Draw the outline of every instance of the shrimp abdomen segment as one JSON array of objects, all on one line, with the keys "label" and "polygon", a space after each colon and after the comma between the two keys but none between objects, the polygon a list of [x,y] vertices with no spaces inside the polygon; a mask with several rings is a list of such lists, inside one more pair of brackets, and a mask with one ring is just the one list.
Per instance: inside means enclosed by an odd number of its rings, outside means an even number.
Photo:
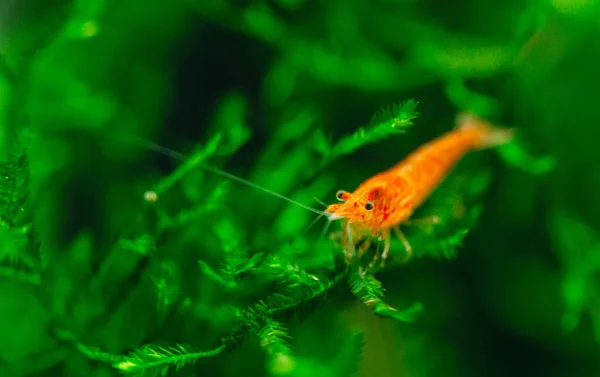
[{"label": "shrimp abdomen segment", "polygon": [[462,157],[468,152],[476,147],[481,137],[481,133],[479,129],[456,129],[437,139],[424,145],[411,154],[405,159],[390,170],[396,174],[410,180],[414,188],[414,193],[413,204],[417,206],[422,203],[439,184]]}]

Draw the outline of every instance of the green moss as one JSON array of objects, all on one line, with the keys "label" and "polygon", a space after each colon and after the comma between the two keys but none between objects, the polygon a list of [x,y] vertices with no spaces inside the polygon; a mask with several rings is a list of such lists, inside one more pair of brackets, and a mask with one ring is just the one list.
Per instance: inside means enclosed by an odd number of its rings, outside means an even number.
[{"label": "green moss", "polygon": [[[0,249],[1,376],[200,376],[468,376],[496,375],[595,376],[599,373],[600,324],[598,225],[600,180],[596,97],[599,80],[598,7],[591,2],[508,2],[498,5],[469,1],[463,3],[343,0],[322,2],[187,0],[159,3],[79,0],[51,8],[39,0],[0,9],[0,20],[11,19],[0,38]],[[365,271],[345,264],[342,249],[328,237],[338,225],[317,217],[341,187],[348,190],[403,158],[410,151],[453,127],[456,112],[466,108],[516,130],[517,140],[494,151],[476,151],[463,159],[413,217],[439,216],[441,223],[429,227],[403,226],[414,253],[406,264],[403,243],[394,238],[386,268]],[[369,258],[381,244],[376,240],[366,254]]]}]

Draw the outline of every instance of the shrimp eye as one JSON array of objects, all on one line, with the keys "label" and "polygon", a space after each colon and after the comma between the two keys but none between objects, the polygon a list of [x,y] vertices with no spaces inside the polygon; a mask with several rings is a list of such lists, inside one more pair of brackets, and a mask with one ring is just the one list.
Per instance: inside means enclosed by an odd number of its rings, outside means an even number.
[{"label": "shrimp eye", "polygon": [[345,191],[344,190],[340,190],[336,192],[336,196],[337,200],[342,201],[344,201],[346,197],[347,196]]},{"label": "shrimp eye", "polygon": [[365,209],[368,211],[370,211],[374,208],[374,204],[371,202],[367,202],[365,205]]}]

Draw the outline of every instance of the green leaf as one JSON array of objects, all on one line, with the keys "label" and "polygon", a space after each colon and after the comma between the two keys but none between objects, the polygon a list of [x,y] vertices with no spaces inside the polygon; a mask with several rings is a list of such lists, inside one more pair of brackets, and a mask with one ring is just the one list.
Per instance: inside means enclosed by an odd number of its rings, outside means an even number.
[{"label": "green leaf", "polygon": [[[597,294],[599,287],[596,276],[600,270],[600,237],[595,229],[583,221],[575,214],[563,209],[554,212],[549,225],[554,247],[560,258],[564,272],[562,292],[565,309],[562,320],[563,329],[568,332],[574,330],[578,325],[583,312],[588,311],[596,329],[600,329],[600,317],[595,316],[598,308],[598,298]],[[600,336],[597,341],[600,343]]]},{"label": "green leaf", "polygon": [[148,255],[156,250],[156,246],[154,238],[152,236],[145,234],[134,240],[129,240],[121,238],[118,242],[119,246],[125,250],[143,255]]},{"label": "green leaf", "polygon": [[317,152],[324,158],[328,158],[331,153],[333,149],[332,143],[330,139],[328,139],[321,128],[319,128],[313,133],[311,141],[311,145],[314,149]]},{"label": "green leaf", "polygon": [[469,229],[460,229],[446,237],[438,239],[431,243],[423,249],[423,252],[433,256],[441,257],[448,260],[451,260],[456,258],[458,254],[458,247],[462,246],[462,243],[464,239],[469,232]]},{"label": "green leaf", "polygon": [[524,141],[516,137],[512,142],[496,148],[497,152],[504,161],[509,165],[517,168],[530,174],[537,175],[542,175],[547,173],[556,167],[556,159],[550,155],[534,157],[528,152]]},{"label": "green leaf", "polygon": [[126,374],[130,374],[136,376],[150,376],[160,374],[164,376],[173,367],[178,370],[187,365],[192,365],[202,358],[213,357],[221,353],[226,347],[220,346],[210,351],[200,352],[196,351],[188,345],[184,344],[179,344],[174,347],[164,347],[153,345],[145,345],[123,357],[119,357],[117,361],[112,360],[104,354],[98,354],[106,361],[110,360],[113,361],[113,367]]},{"label": "green leaf", "polygon": [[35,285],[39,285],[41,281],[41,278],[39,274],[19,270],[15,268],[11,267],[0,266],[0,277],[6,277],[11,279],[18,280],[31,284]]},{"label": "green leaf", "polygon": [[379,316],[392,318],[401,322],[414,322],[423,309],[422,303],[416,303],[404,310],[399,310],[392,307],[384,301],[384,297],[382,284],[370,273],[363,274],[356,272],[351,274],[349,281],[352,293],[362,300],[366,306],[372,309]]},{"label": "green leaf", "polygon": [[157,310],[162,320],[168,312],[168,309],[181,297],[181,288],[179,282],[176,278],[176,272],[178,268],[174,263],[164,262],[160,266],[160,273],[151,279],[155,286],[157,298]]},{"label": "green leaf", "polygon": [[236,274],[239,274],[250,270],[255,268],[263,259],[264,258],[264,254],[263,252],[260,252],[253,254],[251,258],[242,266],[238,268],[236,268]]},{"label": "green leaf", "polygon": [[105,7],[105,0],[76,0],[73,5],[72,16],[68,23],[65,26],[65,32],[66,36],[75,39],[87,39],[96,36],[99,32],[99,20]]},{"label": "green leaf", "polygon": [[274,375],[289,374],[295,367],[296,363],[289,345],[288,342],[290,338],[285,328],[280,323],[269,318],[267,318],[264,325],[258,334],[261,346],[268,356],[267,361],[267,369]]},{"label": "green leaf", "polygon": [[411,99],[400,104],[387,108],[374,115],[367,128],[360,128],[352,134],[344,137],[336,143],[331,152],[330,160],[350,153],[365,145],[375,143],[391,136],[405,133],[406,129],[413,124],[413,120],[417,118],[420,114],[416,111],[417,101]]},{"label": "green leaf", "polygon": [[218,133],[204,147],[200,146],[196,148],[197,150],[181,165],[172,173],[158,183],[154,191],[159,195],[164,192],[187,175],[191,171],[199,167],[206,159],[215,154],[222,139],[222,134]]},{"label": "green leaf", "polygon": [[215,271],[212,267],[202,260],[197,260],[200,267],[201,272],[206,276],[212,279],[219,284],[226,288],[233,288],[237,287],[237,282],[232,279],[227,279]]},{"label": "green leaf", "polygon": [[[85,355],[89,358],[111,364],[114,363],[118,363],[122,361],[123,357],[104,352],[97,347],[93,347],[80,343],[76,343],[76,348]],[[69,333],[62,334],[63,332],[61,330],[61,338],[72,340],[77,337],[73,334]]]},{"label": "green leaf", "polygon": [[26,246],[30,243],[27,235],[18,228],[14,228],[8,227],[6,223],[0,224],[0,262],[7,260],[10,264],[14,265],[20,262],[31,267],[32,267],[32,263],[26,253]]},{"label": "green leaf", "polygon": [[247,109],[248,105],[245,97],[236,93],[232,93],[224,98],[217,110],[214,120],[214,127],[223,133],[223,139],[216,154],[223,156],[231,155],[248,142],[251,136],[251,129],[246,125]]},{"label": "green leaf", "polygon": [[0,222],[5,222],[10,225],[14,222],[16,217],[21,213],[29,195],[29,163],[25,149],[20,145],[20,141],[11,136],[8,141],[8,150],[6,154],[6,159],[0,163]]},{"label": "green leaf", "polygon": [[461,78],[457,77],[448,81],[445,87],[446,94],[449,98],[459,109],[471,111],[483,117],[487,118],[495,116],[499,113],[500,107],[499,101],[491,97],[471,91],[465,84]]}]

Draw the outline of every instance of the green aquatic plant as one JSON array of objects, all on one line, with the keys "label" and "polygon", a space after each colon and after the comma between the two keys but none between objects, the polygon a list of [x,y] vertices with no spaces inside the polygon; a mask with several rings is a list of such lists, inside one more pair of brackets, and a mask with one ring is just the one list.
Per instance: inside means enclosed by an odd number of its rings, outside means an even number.
[{"label": "green aquatic plant", "polygon": [[[223,181],[205,189],[205,194],[195,205],[195,209],[177,209],[176,215],[170,215],[162,204],[179,184],[184,182],[212,156],[218,154],[222,134],[217,134],[204,146],[199,148],[174,171],[156,182],[152,190],[154,197],[146,197],[146,213],[155,212],[152,231],[130,227],[114,241],[107,266],[118,262],[118,254],[128,254],[139,261],[156,266],[152,279],[155,284],[147,287],[157,298],[156,310],[164,322],[174,307],[189,308],[190,300],[177,293],[181,285],[169,270],[182,272],[162,251],[165,247],[159,240],[172,232],[180,232],[186,228],[206,219],[206,215],[212,212],[222,217],[211,221],[213,231],[221,235],[221,241],[216,248],[221,250],[219,258],[198,259],[198,274],[234,295],[246,293],[249,282],[254,286],[255,303],[244,308],[240,307],[233,312],[233,329],[226,332],[212,351],[202,351],[188,344],[178,343],[170,347],[147,343],[124,355],[111,354],[94,346],[87,345],[83,337],[71,326],[55,328],[61,339],[67,339],[90,358],[109,363],[122,372],[140,376],[165,375],[172,368],[178,370],[203,358],[216,356],[227,350],[232,352],[250,337],[256,337],[269,357],[268,368],[275,373],[282,368],[290,373],[295,370],[296,358],[287,343],[288,335],[283,323],[293,317],[303,318],[325,302],[328,293],[338,282],[347,281],[352,292],[379,316],[392,318],[402,322],[412,322],[423,308],[419,302],[404,310],[395,309],[385,302],[381,283],[371,274],[363,275],[346,269],[338,251],[326,240],[302,236],[292,242],[284,241],[274,249],[253,252],[242,247],[247,241],[233,229],[235,221],[228,212],[221,212],[226,207]],[[403,131],[416,117],[414,101],[408,101],[373,118],[370,125],[333,144],[327,154],[332,159],[369,144]],[[24,154],[14,152],[2,168],[7,178],[2,185],[4,222],[9,225],[25,203],[29,171]],[[91,240],[85,237],[71,246],[71,253],[85,258],[92,250]],[[102,288],[115,272],[105,266],[89,288],[96,290]],[[439,247],[447,248],[458,244],[462,230],[444,240],[438,239]],[[221,267],[216,269],[212,266],[219,260]],[[130,274],[133,270],[127,269],[120,273]],[[429,246],[430,253],[438,248]],[[264,290],[266,296],[261,297],[260,290]],[[140,234],[132,238],[126,234]],[[21,249],[9,248],[17,253]],[[44,274],[44,269],[37,272]]]},{"label": "green aquatic plant", "polygon": [[[53,376],[320,376],[462,376],[538,374],[596,376],[598,371],[597,194],[600,184],[593,163],[598,162],[596,92],[598,10],[592,1],[532,1],[525,6],[516,0],[499,7],[471,0],[460,4],[395,1],[189,0],[151,4],[146,1],[81,0],[55,3],[6,1],[0,10],[0,377]],[[415,217],[438,216],[440,224],[404,227],[414,253],[406,263],[403,243],[394,237],[387,265],[364,273],[345,264],[342,250],[328,236],[339,225],[317,217],[339,189],[349,189],[393,164],[424,143],[452,129],[456,112],[469,109],[497,124],[514,128],[516,140],[497,149],[468,154],[417,212]],[[364,259],[376,253],[374,244]]]}]

